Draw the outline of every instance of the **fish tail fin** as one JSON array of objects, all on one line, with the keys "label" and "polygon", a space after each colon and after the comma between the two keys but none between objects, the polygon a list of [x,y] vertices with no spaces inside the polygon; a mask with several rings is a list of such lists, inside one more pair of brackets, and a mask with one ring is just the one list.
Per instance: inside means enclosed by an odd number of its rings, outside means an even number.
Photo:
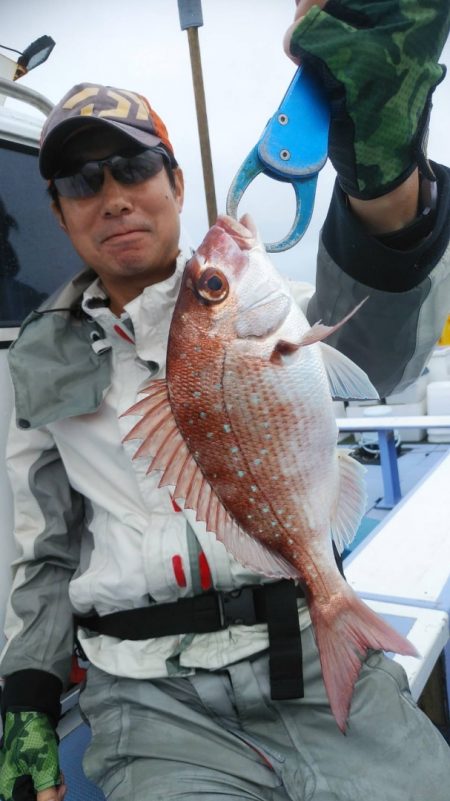
[{"label": "fish tail fin", "polygon": [[339,609],[331,609],[331,603],[325,607],[311,599],[310,610],[320,657],[324,682],[332,711],[340,729],[345,732],[354,686],[368,650],[383,650],[406,655],[419,656],[413,645],[379,617],[348,587],[343,602],[339,604]]}]

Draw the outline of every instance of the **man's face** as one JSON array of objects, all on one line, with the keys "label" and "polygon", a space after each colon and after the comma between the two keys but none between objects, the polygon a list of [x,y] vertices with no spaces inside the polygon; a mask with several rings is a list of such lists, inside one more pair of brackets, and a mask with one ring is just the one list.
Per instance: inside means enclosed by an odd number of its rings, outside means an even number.
[{"label": "man's face", "polygon": [[[124,304],[141,292],[147,286],[165,279],[173,273],[179,249],[179,220],[183,199],[183,179],[181,170],[175,169],[175,188],[171,186],[168,176],[164,168],[154,176],[139,183],[125,185],[115,180],[108,167],[104,167],[104,182],[96,195],[86,198],[69,198],[60,196],[60,210],[55,209],[61,224],[83,261],[97,273],[113,298],[119,293]],[[65,145],[64,154],[68,162],[80,166],[88,161],[105,158],[120,152],[130,143],[118,132],[95,128],[76,135]]]}]

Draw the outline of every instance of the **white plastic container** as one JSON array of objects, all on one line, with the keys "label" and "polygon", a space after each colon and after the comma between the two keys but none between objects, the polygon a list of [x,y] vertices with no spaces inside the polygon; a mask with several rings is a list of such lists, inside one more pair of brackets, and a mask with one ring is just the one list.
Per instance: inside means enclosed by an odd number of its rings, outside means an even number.
[{"label": "white plastic container", "polygon": [[[378,408],[382,407],[380,403],[374,403],[371,399],[366,401],[350,401],[347,406],[346,410],[346,414],[347,418],[358,417],[363,417],[367,409]],[[355,442],[359,442],[361,437],[362,432],[354,431],[353,436]]]},{"label": "white plastic container", "polygon": [[[385,404],[378,404],[380,405],[364,407],[363,416],[371,419],[378,418],[384,418],[392,416],[394,415],[393,407]],[[359,445],[362,447],[367,446],[378,446],[378,433],[375,431],[364,431],[359,438]],[[400,436],[398,431],[394,431],[394,435],[396,446],[400,445]]]},{"label": "white plastic container", "polygon": [[427,366],[429,373],[429,383],[434,382],[441,382],[450,380],[450,347],[436,347],[433,351],[432,355],[427,364]]},{"label": "white plastic container", "polygon": [[[392,394],[386,397],[386,402],[388,405],[407,404],[414,404],[426,399],[426,389],[430,379],[428,369],[421,374],[417,380],[404,390],[400,392]],[[394,409],[394,414],[401,414],[401,412]],[[417,412],[421,414],[426,412]]]},{"label": "white plastic container", "polygon": [[[450,415],[450,380],[446,381],[435,381],[428,384],[427,391],[427,415]],[[450,428],[435,428],[427,430],[428,440],[431,443],[450,442]]]},{"label": "white plastic container", "polygon": [[[404,417],[413,416],[421,416],[427,414],[427,410],[426,393],[422,400],[413,403],[391,404],[392,412],[394,416]],[[420,442],[426,437],[426,429],[418,428],[405,428],[400,431],[402,442]]]},{"label": "white plastic container", "polygon": [[[380,403],[376,404],[364,402],[351,402],[347,408],[347,417],[351,419],[353,417],[368,417],[368,418],[393,416],[397,414],[396,407]],[[361,446],[368,444],[370,446],[378,443],[378,435],[376,431],[354,431],[354,440]],[[398,431],[394,432],[397,445],[400,444],[400,435]]]},{"label": "white plastic container", "polygon": [[[426,403],[426,396],[427,386],[429,382],[429,371],[425,370],[417,380],[403,391],[387,396],[386,401],[392,408],[392,412],[394,416],[417,416],[426,415],[427,404]],[[420,442],[425,438],[426,429],[401,429],[401,440],[407,442]]]}]

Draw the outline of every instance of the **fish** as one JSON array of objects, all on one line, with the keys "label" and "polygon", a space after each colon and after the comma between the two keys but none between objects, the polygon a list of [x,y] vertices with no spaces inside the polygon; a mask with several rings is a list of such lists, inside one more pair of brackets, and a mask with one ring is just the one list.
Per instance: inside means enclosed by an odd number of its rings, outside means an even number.
[{"label": "fish", "polygon": [[344,324],[359,306],[335,325],[309,324],[293,297],[287,282],[271,263],[252,219],[247,214],[239,221],[221,214],[186,265],[169,332],[165,379],[151,380],[143,392],[144,396],[125,413],[140,416],[124,439],[141,441],[133,457],[148,459],[148,473],[160,472],[159,487],[169,487],[173,498],[196,515],[238,561],[269,579],[291,578],[304,588],[320,659],[322,674],[330,706],[339,728],[345,733],[354,686],[367,652],[373,649],[417,656],[414,646],[389,626],[361,601],[339,572],[333,551],[333,541],[340,552],[351,542],[365,511],[364,467],[337,445],[338,434],[332,402],[334,398],[378,398],[378,393],[363,370],[323,340]]}]

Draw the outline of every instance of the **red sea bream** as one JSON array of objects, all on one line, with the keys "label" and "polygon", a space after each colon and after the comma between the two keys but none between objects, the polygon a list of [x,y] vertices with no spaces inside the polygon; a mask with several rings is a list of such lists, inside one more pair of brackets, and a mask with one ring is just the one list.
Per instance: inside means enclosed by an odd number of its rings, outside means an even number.
[{"label": "red sea bream", "polygon": [[322,342],[337,326],[310,325],[292,297],[287,284],[272,265],[249,217],[239,222],[220,216],[186,267],[169,334],[166,379],[150,381],[145,398],[128,411],[144,415],[126,438],[144,440],[135,456],[150,459],[149,471],[162,471],[160,486],[173,486],[173,497],[197,512],[197,516],[237,560],[271,578],[292,578],[304,586],[320,656],[323,676],[331,708],[341,730],[345,729],[354,685],[367,649],[380,649],[415,655],[413,646],[376,616],[353,592],[338,571],[332,549],[333,539],[340,550],[352,540],[365,510],[364,469],[337,445],[337,432],[331,397],[372,398],[378,395],[364,372],[339,352]]}]

